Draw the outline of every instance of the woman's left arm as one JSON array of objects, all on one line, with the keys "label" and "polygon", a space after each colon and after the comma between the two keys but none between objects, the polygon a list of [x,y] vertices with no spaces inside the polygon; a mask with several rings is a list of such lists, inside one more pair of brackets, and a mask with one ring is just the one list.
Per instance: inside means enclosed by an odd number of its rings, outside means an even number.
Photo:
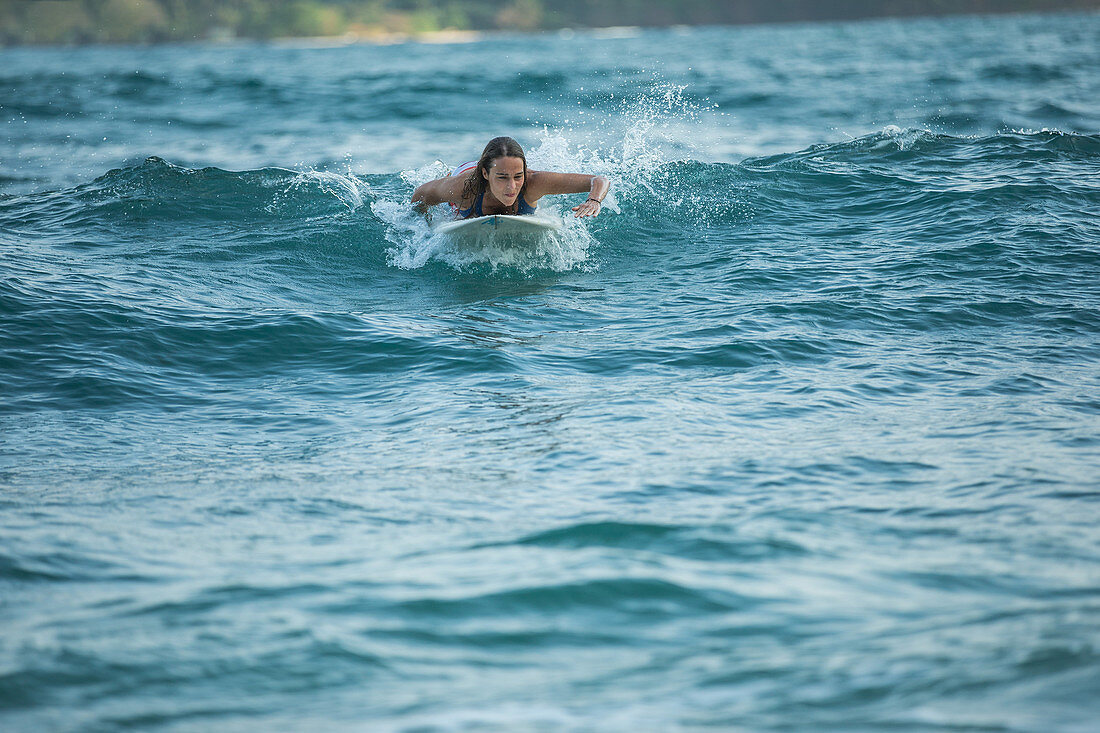
[{"label": "woman's left arm", "polygon": [[610,189],[610,182],[605,176],[599,175],[593,176],[581,174],[529,171],[528,191],[531,196],[529,202],[534,204],[541,196],[551,194],[563,194],[588,192],[589,198],[583,203],[573,208],[576,217],[597,216],[602,208],[602,202]]}]

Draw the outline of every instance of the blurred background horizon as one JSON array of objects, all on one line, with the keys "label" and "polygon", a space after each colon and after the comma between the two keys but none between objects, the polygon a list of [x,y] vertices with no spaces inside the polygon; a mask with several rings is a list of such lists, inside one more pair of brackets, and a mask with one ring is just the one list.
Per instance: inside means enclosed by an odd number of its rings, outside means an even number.
[{"label": "blurred background horizon", "polygon": [[78,45],[101,43],[154,43],[204,41],[261,40],[302,37],[326,37],[351,42],[392,42],[415,38],[427,40],[442,35],[448,42],[483,31],[540,31],[631,26],[662,27],[681,25],[737,25],[958,15],[1071,11],[1100,9],[1100,0],[849,0],[823,3],[810,0],[744,0],[717,4],[702,0],[612,0],[595,4],[574,0],[508,0],[504,3],[481,0],[235,0],[0,0],[0,46],[45,44]]}]

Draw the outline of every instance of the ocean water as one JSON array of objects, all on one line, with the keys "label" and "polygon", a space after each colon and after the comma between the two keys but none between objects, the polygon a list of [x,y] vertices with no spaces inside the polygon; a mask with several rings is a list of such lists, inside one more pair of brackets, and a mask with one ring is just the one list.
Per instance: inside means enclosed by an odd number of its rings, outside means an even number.
[{"label": "ocean water", "polygon": [[[0,727],[5,731],[1096,731],[1100,696],[1100,15],[1086,13],[779,26],[488,36],[474,43],[330,46],[314,43],[0,50]],[[536,168],[606,173],[614,188],[603,215],[526,246],[498,241],[463,250],[436,236],[406,205],[414,186],[471,157],[499,133],[517,137]],[[542,208],[565,215],[578,197],[559,197]]]}]

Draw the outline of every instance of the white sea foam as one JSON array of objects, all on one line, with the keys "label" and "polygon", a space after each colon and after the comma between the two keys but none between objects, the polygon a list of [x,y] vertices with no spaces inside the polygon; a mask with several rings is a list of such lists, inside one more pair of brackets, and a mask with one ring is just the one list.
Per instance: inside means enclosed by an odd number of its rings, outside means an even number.
[{"label": "white sea foam", "polygon": [[[405,269],[417,269],[432,261],[438,261],[460,270],[486,265],[494,270],[504,268],[525,272],[541,270],[567,271],[581,266],[587,261],[593,239],[583,223],[571,216],[564,217],[563,228],[557,232],[549,232],[529,240],[516,240],[491,234],[468,241],[458,242],[434,230],[428,219],[418,213],[406,202],[381,199],[371,204],[373,213],[386,224],[386,238],[393,245],[387,252],[391,265]],[[429,215],[435,221],[450,220],[452,214],[446,205],[434,207]],[[540,217],[563,219],[562,215],[555,205],[540,206]]]}]

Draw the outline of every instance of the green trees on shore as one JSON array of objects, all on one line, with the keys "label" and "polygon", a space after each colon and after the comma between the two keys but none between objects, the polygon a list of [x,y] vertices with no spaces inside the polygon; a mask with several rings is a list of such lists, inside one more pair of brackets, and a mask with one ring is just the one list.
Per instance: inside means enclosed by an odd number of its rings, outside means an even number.
[{"label": "green trees on shore", "polygon": [[718,3],[707,0],[520,0],[0,0],[0,44],[48,43],[53,44],[180,41],[210,38],[214,39],[352,35],[366,38],[416,34],[444,30],[496,29],[533,30],[549,28],[621,25],[727,24],[977,12],[1029,11],[1099,7],[1100,0],[850,0],[838,3],[821,3],[816,0],[743,0]]}]

